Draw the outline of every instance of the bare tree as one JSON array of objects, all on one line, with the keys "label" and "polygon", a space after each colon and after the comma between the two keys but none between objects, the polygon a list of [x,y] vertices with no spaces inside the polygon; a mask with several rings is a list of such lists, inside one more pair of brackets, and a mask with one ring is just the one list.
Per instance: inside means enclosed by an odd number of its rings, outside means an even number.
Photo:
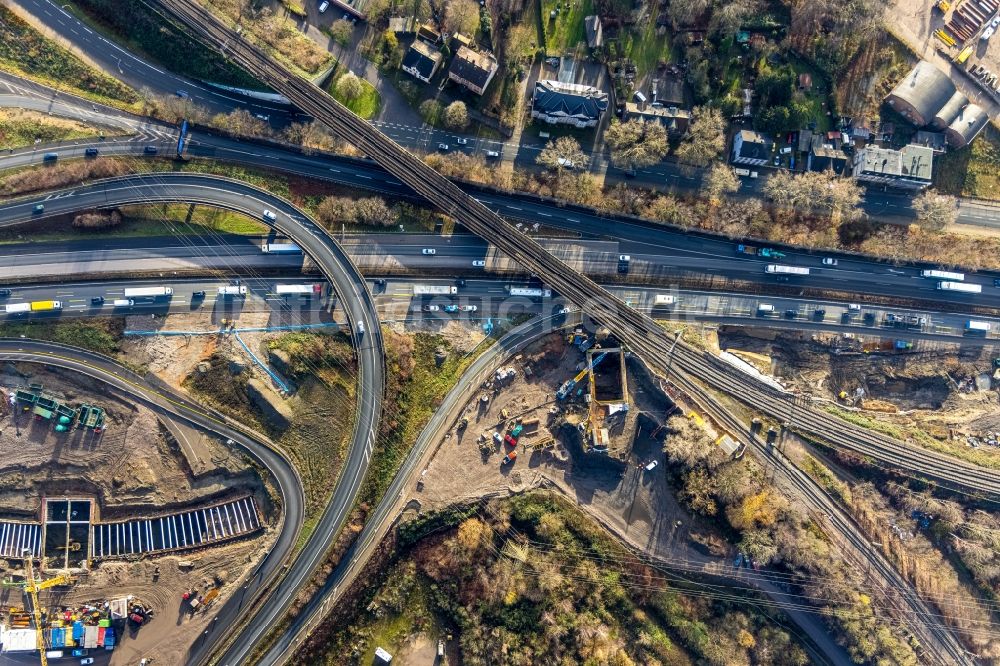
[{"label": "bare tree", "polygon": [[460,101],[454,101],[445,108],[444,113],[444,122],[446,126],[452,129],[459,130],[465,129],[468,125],[469,121],[469,116],[467,108],[464,102]]},{"label": "bare tree", "polygon": [[444,12],[443,26],[447,33],[461,33],[469,35],[473,34],[479,24],[479,4],[474,0],[449,0]]},{"label": "bare tree", "polygon": [[565,169],[586,168],[588,159],[575,138],[566,136],[558,138],[553,141],[549,141],[537,157],[536,162],[540,165],[559,174]]},{"label": "bare tree", "polygon": [[794,176],[789,171],[780,171],[769,178],[764,184],[763,191],[766,197],[782,208],[795,212],[827,215],[835,226],[842,221],[856,218],[861,212],[858,208],[862,195],[861,187],[852,179],[839,177],[831,171],[821,172],[805,172]]},{"label": "bare tree", "polygon": [[720,110],[713,107],[703,106],[692,109],[692,118],[688,133],[676,151],[677,158],[683,163],[700,166],[706,166],[721,154],[725,146],[725,122]]},{"label": "bare tree", "polygon": [[955,222],[958,216],[957,199],[953,196],[942,194],[929,188],[913,199],[912,205],[915,212],[919,226],[928,231],[938,231]]},{"label": "bare tree", "polygon": [[353,35],[354,25],[346,19],[341,18],[332,23],[329,29],[330,34],[334,41],[344,47],[348,46]]},{"label": "bare tree", "polygon": [[344,99],[350,101],[357,99],[361,94],[363,90],[361,80],[352,72],[347,72],[338,79],[336,83],[336,92]]},{"label": "bare tree", "polygon": [[715,205],[719,203],[723,195],[735,192],[739,187],[739,180],[733,168],[723,163],[716,163],[708,170],[703,179],[701,189],[701,193]]},{"label": "bare tree", "polygon": [[687,26],[694,25],[701,18],[705,15],[711,5],[711,0],[670,0],[667,10],[668,15],[676,27]]},{"label": "bare tree", "polygon": [[270,125],[265,121],[257,118],[246,109],[237,109],[228,113],[214,115],[210,121],[211,126],[227,131],[234,135],[242,137],[269,137],[272,133]]},{"label": "bare tree", "polygon": [[648,166],[656,163],[663,159],[669,150],[666,131],[662,125],[656,122],[646,122],[642,120],[634,120],[622,123],[615,119],[605,132],[605,139],[611,150],[611,157],[616,166],[632,169]]}]

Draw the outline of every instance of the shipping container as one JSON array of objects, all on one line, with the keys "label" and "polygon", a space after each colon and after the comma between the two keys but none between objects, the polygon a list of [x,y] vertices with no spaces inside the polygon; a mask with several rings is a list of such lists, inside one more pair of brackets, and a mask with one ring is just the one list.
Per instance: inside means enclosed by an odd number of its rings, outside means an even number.
[{"label": "shipping container", "polygon": [[935,270],[921,270],[920,276],[950,281],[963,281],[965,277],[964,273],[939,270],[933,269]]},{"label": "shipping container", "polygon": [[142,297],[161,297],[170,296],[174,293],[172,287],[158,286],[151,287],[124,288],[124,295],[127,298]]}]

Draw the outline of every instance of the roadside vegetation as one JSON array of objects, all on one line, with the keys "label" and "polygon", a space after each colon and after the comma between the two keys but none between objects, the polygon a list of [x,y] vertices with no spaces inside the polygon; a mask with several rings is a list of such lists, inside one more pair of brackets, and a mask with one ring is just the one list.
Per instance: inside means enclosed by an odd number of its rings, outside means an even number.
[{"label": "roadside vegetation", "polygon": [[165,21],[148,6],[141,2],[122,2],[118,0],[75,0],[70,5],[70,9],[75,9],[92,25],[104,32],[131,52],[174,73],[196,79],[237,87],[252,89],[263,89],[262,85],[247,73],[171,24]]},{"label": "roadside vegetation", "polygon": [[57,89],[69,90],[94,100],[120,107],[133,107],[140,99],[138,93],[113,78],[93,69],[67,50],[42,35],[5,6],[0,5],[0,67],[15,74],[38,81]]},{"label": "roadside vegetation", "polygon": [[729,602],[693,593],[697,587],[668,581],[660,569],[640,562],[571,503],[547,493],[536,493],[424,515],[400,526],[391,558],[370,565],[347,603],[339,605],[297,656],[306,662],[320,664],[370,664],[377,645],[403,657],[447,637],[447,663],[484,664],[517,664],[676,664],[797,666],[809,663],[806,653],[775,619],[762,612],[752,597],[738,592]]},{"label": "roadside vegetation", "polygon": [[370,120],[378,111],[381,102],[379,94],[372,84],[351,72],[345,72],[331,81],[328,91],[332,97],[363,119]]},{"label": "roadside vegetation", "polygon": [[5,108],[0,110],[0,149],[13,149],[33,145],[37,141],[43,143],[50,143],[78,139],[82,139],[118,135],[117,131],[89,125],[75,120],[61,118],[29,110]]},{"label": "roadside vegetation", "polygon": [[1000,133],[993,126],[988,125],[981,135],[974,140],[966,149],[949,151],[943,155],[935,155],[934,174],[935,185],[939,191],[952,195],[974,197],[995,200],[1000,200]]},{"label": "roadside vegetation", "polygon": [[18,338],[22,337],[76,346],[110,356],[119,352],[126,320],[122,317],[114,318],[92,318],[82,319],[17,321],[10,318],[0,324],[0,338]]}]

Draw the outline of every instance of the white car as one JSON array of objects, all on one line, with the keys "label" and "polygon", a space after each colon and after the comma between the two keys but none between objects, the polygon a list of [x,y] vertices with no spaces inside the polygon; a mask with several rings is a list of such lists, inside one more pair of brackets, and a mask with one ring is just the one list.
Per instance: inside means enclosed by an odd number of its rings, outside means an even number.
[{"label": "white car", "polygon": [[485,154],[487,158],[494,159],[495,159],[500,157],[500,153],[498,151],[488,150]]},{"label": "white car", "polygon": [[436,249],[432,248],[423,248],[422,250],[422,254],[425,255],[435,255],[436,253]]},{"label": "white car", "polygon": [[263,212],[263,217],[264,219],[272,222],[276,220],[276,215],[272,210],[265,209]]},{"label": "white car", "polygon": [[422,310],[426,312],[436,312],[440,310],[440,307],[437,305],[426,305],[422,307]]},{"label": "white car", "polygon": [[459,145],[468,145],[468,139],[463,137],[459,137],[457,138],[456,139],[456,143]]},{"label": "white car", "polygon": [[447,144],[443,143],[439,143],[437,147],[438,147],[439,150],[443,152],[447,152],[449,149],[451,147]]},{"label": "white car", "polygon": [[486,263],[485,260],[473,260],[472,262],[472,266],[475,267],[485,267]]},{"label": "white car", "polygon": [[320,3],[318,9],[319,13],[323,13],[327,10],[329,6],[329,2],[325,0],[324,1]]},{"label": "white car", "polygon": [[461,306],[460,310],[463,312],[476,312],[479,308],[475,305],[463,305],[465,306]]},{"label": "white car", "polygon": [[826,257],[822,259],[822,264],[826,266],[838,266],[838,261],[836,258]]}]

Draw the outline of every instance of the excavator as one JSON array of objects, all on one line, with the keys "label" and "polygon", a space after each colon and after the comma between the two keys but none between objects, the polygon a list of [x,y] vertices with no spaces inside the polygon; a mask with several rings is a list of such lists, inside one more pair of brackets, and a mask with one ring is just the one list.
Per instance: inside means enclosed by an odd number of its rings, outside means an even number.
[{"label": "excavator", "polygon": [[60,574],[44,581],[35,579],[33,566],[32,553],[30,549],[25,549],[22,554],[24,559],[25,577],[24,589],[30,600],[32,613],[36,634],[36,646],[39,651],[42,666],[48,666],[42,621],[41,609],[38,597],[38,592],[56,586],[73,584],[76,579],[66,574]]}]

